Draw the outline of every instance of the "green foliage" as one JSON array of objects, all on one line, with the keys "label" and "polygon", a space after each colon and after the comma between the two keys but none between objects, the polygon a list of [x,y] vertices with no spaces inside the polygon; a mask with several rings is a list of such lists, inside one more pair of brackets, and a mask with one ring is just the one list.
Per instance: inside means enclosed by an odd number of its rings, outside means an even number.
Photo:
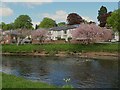
[{"label": "green foliage", "polygon": [[5,23],[3,22],[0,23],[0,27],[2,30],[5,25]]},{"label": "green foliage", "polygon": [[102,5],[99,11],[98,9],[98,17],[97,18],[100,23],[99,26],[104,27],[105,27],[107,18],[110,16],[111,12],[107,13],[107,8],[103,6]]},{"label": "green foliage", "polygon": [[71,85],[64,85],[63,88],[70,88],[68,89],[73,90],[72,88],[75,88]]},{"label": "green foliage", "polygon": [[120,32],[120,9],[117,10],[114,11],[114,13],[113,11],[110,17],[108,17],[107,21],[107,25],[111,27],[115,30]]},{"label": "green foliage", "polygon": [[12,53],[17,52],[29,52],[27,53],[35,51],[37,52],[40,51],[51,52],[55,51],[53,52],[57,51],[55,52],[59,51],[63,51],[68,52],[66,51],[72,52],[76,52],[74,51],[79,52],[83,52],[81,51],[88,52],[90,51],[93,52],[91,51],[96,52],[103,52],[101,51],[106,52],[118,52],[118,43],[107,43],[109,44],[105,43],[107,44],[92,44],[88,45],[74,44],[51,44],[35,45],[31,44],[33,45],[26,45],[28,44],[24,45],[18,45],[20,46],[14,45],[2,45],[2,50],[3,54],[5,52],[14,52]]},{"label": "green foliage", "polygon": [[41,28],[49,28],[57,26],[56,22],[50,18],[46,18],[48,17],[44,18],[41,22],[39,26]]},{"label": "green foliage", "polygon": [[2,28],[4,30],[9,30],[14,29],[14,23],[6,24],[3,22],[0,24],[0,28]]},{"label": "green foliage", "polygon": [[21,29],[25,28],[26,29],[32,29],[32,23],[30,22],[32,22],[31,18],[27,15],[20,15],[19,17],[15,19],[14,24],[15,28],[17,29],[21,28]]},{"label": "green foliage", "polygon": [[98,11],[99,13],[97,14],[101,15],[105,13],[107,13],[107,8],[105,6],[101,6],[100,10]]},{"label": "green foliage", "polygon": [[2,89],[7,88],[22,88],[20,89],[24,88],[28,89],[26,88],[55,88],[53,89],[58,90],[58,88],[70,88],[68,89],[73,90],[73,87],[70,85],[64,85],[63,87],[59,87],[52,85],[46,84],[48,83],[39,82],[35,82],[28,80],[21,78],[23,77],[18,77],[13,75],[9,75],[4,73],[0,73],[1,76],[2,74],[1,78],[2,77],[1,81],[2,83]]},{"label": "green foliage", "polygon": [[20,29],[18,28],[24,29],[22,28],[29,29],[33,29],[32,25],[31,21],[32,22],[31,18],[27,15],[21,15],[16,19],[15,19],[14,23],[6,24],[3,22],[0,24],[0,28],[2,28],[4,30],[9,30],[14,29],[12,30],[16,29]]},{"label": "green foliage", "polygon": [[[0,89],[2,90],[2,73],[0,71]],[[1,58],[2,60],[2,57]]]},{"label": "green foliage", "polygon": [[14,76],[12,75],[8,75],[3,73],[2,76],[2,87],[5,88],[57,88],[55,86],[40,82],[33,82],[28,80],[22,79],[24,78]]},{"label": "green foliage", "polygon": [[102,21],[101,20],[100,16],[107,13],[107,8],[103,6],[102,5],[99,11],[98,9],[98,18],[97,16],[98,20],[98,21]]},{"label": "green foliage", "polygon": [[59,24],[58,22],[58,26],[63,26],[67,23],[63,22],[60,22]]}]

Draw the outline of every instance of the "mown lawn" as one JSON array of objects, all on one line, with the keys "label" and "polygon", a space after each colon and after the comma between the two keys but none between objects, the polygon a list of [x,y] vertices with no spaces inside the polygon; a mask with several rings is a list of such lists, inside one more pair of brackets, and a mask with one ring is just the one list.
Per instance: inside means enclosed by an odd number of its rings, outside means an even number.
[{"label": "mown lawn", "polygon": [[15,76],[2,73],[2,88],[58,88],[55,86],[44,83],[38,82],[33,82],[29,80],[24,79],[20,77],[17,77]]},{"label": "mown lawn", "polygon": [[70,52],[118,52],[118,43],[106,43],[102,44],[104,43],[100,43],[98,44],[91,44],[87,45],[77,44],[51,44],[35,45],[31,44],[21,45],[18,46],[14,44],[12,45],[2,45],[2,52],[39,52],[43,51],[50,52],[65,51]]}]

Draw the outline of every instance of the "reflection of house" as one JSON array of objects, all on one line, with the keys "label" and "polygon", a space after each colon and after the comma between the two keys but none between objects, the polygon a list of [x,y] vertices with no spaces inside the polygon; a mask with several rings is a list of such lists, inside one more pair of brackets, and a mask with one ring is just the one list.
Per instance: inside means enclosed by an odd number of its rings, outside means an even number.
[{"label": "reflection of house", "polygon": [[66,26],[56,27],[50,28],[49,32],[51,33],[51,40],[56,40],[65,39],[63,40],[68,41],[71,37],[72,39],[71,31],[75,29],[77,26],[78,28],[78,25],[74,26],[76,25],[72,25],[70,26]]}]

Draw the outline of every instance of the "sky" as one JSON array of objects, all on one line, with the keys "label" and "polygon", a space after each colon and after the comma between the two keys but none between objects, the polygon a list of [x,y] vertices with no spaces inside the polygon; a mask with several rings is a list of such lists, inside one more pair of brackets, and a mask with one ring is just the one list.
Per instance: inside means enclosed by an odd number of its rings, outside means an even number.
[{"label": "sky", "polygon": [[0,20],[2,22],[9,23],[14,22],[15,19],[20,15],[29,15],[31,17],[33,25],[35,26],[35,24],[39,24],[42,20],[44,17],[48,17],[53,19],[54,20],[58,23],[59,22],[66,22],[67,15],[70,13],[76,13],[80,15],[80,16],[88,21],[93,21],[98,22],[97,20],[98,10],[99,10],[101,6],[103,6],[107,7],[108,11],[109,13],[109,11],[113,11],[117,9],[118,7],[118,3],[116,2],[53,2],[50,0],[47,1],[49,2],[2,2],[2,4],[0,6],[0,13],[3,13],[1,14],[0,15],[3,18],[1,19]]}]

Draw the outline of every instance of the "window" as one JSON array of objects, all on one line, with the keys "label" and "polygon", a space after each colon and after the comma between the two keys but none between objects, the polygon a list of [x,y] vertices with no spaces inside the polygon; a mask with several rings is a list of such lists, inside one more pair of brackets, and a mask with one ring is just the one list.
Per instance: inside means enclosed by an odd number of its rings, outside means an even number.
[{"label": "window", "polygon": [[67,32],[68,31],[64,30],[64,34],[67,34]]}]

